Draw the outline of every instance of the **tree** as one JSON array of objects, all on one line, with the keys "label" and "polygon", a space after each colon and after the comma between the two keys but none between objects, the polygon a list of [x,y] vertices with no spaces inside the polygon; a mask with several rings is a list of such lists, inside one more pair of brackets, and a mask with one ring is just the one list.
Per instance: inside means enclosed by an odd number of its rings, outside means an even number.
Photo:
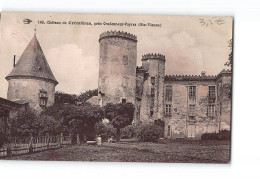
[{"label": "tree", "polygon": [[120,129],[125,127],[131,124],[133,120],[134,114],[135,109],[133,104],[128,102],[129,103],[121,103],[117,104],[109,103],[104,107],[105,115],[105,116],[110,122],[117,130],[117,134],[116,139],[118,142],[120,139]]},{"label": "tree", "polygon": [[85,93],[79,93],[81,94],[77,96],[77,101],[82,102],[82,104],[86,104],[87,100],[89,100],[91,97],[99,95],[98,94],[98,89],[93,89],[95,90],[90,90],[83,92]]},{"label": "tree", "polygon": [[89,139],[93,139],[94,138],[95,124],[103,119],[104,114],[102,109],[100,106],[87,103],[87,104],[83,106],[67,105],[64,106],[60,113],[63,118],[63,124],[69,127],[70,131],[73,135],[78,134],[82,135],[80,137],[85,136]]},{"label": "tree", "polygon": [[38,115],[36,111],[32,109],[29,109],[24,111],[17,113],[19,114],[15,117],[11,119],[11,136],[28,136],[31,134],[35,136],[39,134],[40,130],[40,123],[38,119]]},{"label": "tree", "polygon": [[[228,42],[228,46],[230,49],[230,51],[228,61],[223,65],[230,67],[232,72],[233,57],[233,41],[231,38]],[[228,95],[229,99],[232,99],[232,84],[230,83],[228,87],[229,89]]]},{"label": "tree", "polygon": [[228,42],[228,47],[230,48],[230,52],[229,54],[228,61],[223,65],[231,67],[231,71],[232,70],[233,58],[233,41],[231,38]]},{"label": "tree", "polygon": [[50,115],[40,114],[38,118],[40,126],[39,133],[40,134],[44,134],[48,133],[53,135],[57,135],[61,133],[62,131],[63,133],[62,128],[62,126],[61,119],[56,119],[52,116]]},{"label": "tree", "polygon": [[75,104],[77,99],[77,96],[74,94],[69,94],[62,92],[58,91],[56,92],[55,93],[55,105],[56,105],[60,106],[58,105],[71,104]]}]

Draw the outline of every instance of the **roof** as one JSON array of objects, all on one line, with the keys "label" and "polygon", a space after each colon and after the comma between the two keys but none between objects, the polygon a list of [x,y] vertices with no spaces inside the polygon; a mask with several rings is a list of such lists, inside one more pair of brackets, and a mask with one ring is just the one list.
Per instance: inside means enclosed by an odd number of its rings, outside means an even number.
[{"label": "roof", "polygon": [[91,98],[86,101],[90,103],[92,104],[97,105],[98,105],[99,97],[97,96],[92,96]]},{"label": "roof", "polygon": [[28,102],[24,100],[22,101],[11,101],[7,99],[3,98],[0,97],[0,108],[4,106],[12,108],[19,108],[25,105],[26,104],[28,104]]},{"label": "roof", "polygon": [[6,79],[8,80],[14,78],[36,78],[50,81],[56,84],[58,84],[58,83],[53,74],[46,59],[38,40],[35,34],[32,39],[24,51],[22,55],[17,63],[9,75],[7,75]]},{"label": "roof", "polygon": [[232,71],[230,70],[224,70],[226,69],[222,70],[218,75],[165,75],[165,81],[214,81],[221,77],[225,75],[227,76],[231,76],[232,75]]}]

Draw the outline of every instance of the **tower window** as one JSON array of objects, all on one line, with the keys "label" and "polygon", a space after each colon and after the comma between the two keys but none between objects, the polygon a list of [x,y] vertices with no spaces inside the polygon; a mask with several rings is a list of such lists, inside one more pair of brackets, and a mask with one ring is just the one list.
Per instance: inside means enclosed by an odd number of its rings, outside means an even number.
[{"label": "tower window", "polygon": [[150,113],[151,118],[152,117],[154,113],[154,112],[151,108]]},{"label": "tower window", "polygon": [[155,96],[155,88],[152,87],[151,90],[151,96]]},{"label": "tower window", "polygon": [[126,103],[126,99],[124,97],[122,100],[122,104],[125,104]]},{"label": "tower window", "polygon": [[47,91],[41,90],[40,89],[39,97],[40,101],[39,102],[41,107],[46,107],[48,98],[47,97]]},{"label": "tower window", "polygon": [[171,103],[172,99],[172,86],[168,85],[166,87],[166,94],[165,99],[166,101],[170,101]]},{"label": "tower window", "polygon": [[125,77],[123,77],[123,81],[122,86],[124,87],[128,87],[128,79]]},{"label": "tower window", "polygon": [[189,86],[189,99],[196,99],[196,86]]},{"label": "tower window", "polygon": [[151,84],[154,85],[155,85],[155,77],[151,77]]},{"label": "tower window", "polygon": [[171,116],[171,115],[172,111],[171,113],[172,109],[172,105],[170,104],[166,104],[165,107],[165,116]]},{"label": "tower window", "polygon": [[128,65],[128,56],[127,55],[123,55],[123,63],[124,65]]}]

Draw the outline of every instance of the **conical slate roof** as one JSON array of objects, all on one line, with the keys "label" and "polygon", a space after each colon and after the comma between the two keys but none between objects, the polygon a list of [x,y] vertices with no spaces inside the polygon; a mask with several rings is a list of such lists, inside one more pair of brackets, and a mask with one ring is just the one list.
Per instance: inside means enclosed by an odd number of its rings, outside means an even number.
[{"label": "conical slate roof", "polygon": [[58,84],[58,83],[53,74],[49,66],[41,47],[35,34],[32,39],[24,51],[22,55],[17,63],[11,72],[6,78],[8,80],[14,78],[19,78],[23,77],[28,78],[36,78],[50,81],[56,83],[54,84]]}]

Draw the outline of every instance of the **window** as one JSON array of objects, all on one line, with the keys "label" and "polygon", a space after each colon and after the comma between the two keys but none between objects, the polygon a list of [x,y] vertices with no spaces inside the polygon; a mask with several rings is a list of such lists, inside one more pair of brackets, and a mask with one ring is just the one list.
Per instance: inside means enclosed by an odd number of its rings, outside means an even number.
[{"label": "window", "polygon": [[168,85],[166,87],[166,93],[165,100],[168,101],[172,101],[172,86]]},{"label": "window", "polygon": [[172,106],[171,104],[166,104],[165,107],[165,116],[171,116],[171,112]]},{"label": "window", "polygon": [[123,87],[128,87],[128,79],[125,77],[123,77],[123,85],[122,83]]},{"label": "window", "polygon": [[196,99],[196,86],[189,86],[189,98],[192,99]]},{"label": "window", "polygon": [[209,98],[215,98],[216,97],[215,86],[209,86]]},{"label": "window", "polygon": [[155,88],[151,88],[151,96],[155,96]]},{"label": "window", "polygon": [[170,136],[170,132],[171,128],[170,127],[172,126],[168,125],[168,134],[166,135]]},{"label": "window", "polygon": [[150,116],[152,117],[154,113],[153,109],[150,109]]},{"label": "window", "polygon": [[155,77],[151,77],[151,84],[154,85],[155,85]]},{"label": "window", "polygon": [[104,86],[104,84],[108,84],[108,77],[106,76],[101,79],[101,82]]},{"label": "window", "polygon": [[214,117],[215,115],[215,105],[209,105],[208,108],[208,116],[210,117]]},{"label": "window", "polygon": [[189,112],[188,110],[189,116],[195,116],[195,105],[189,105]]},{"label": "window", "polygon": [[123,55],[123,63],[124,65],[128,65],[128,56],[127,55]]},{"label": "window", "polygon": [[126,99],[124,97],[122,100],[122,104],[125,104],[126,103]]},{"label": "window", "polygon": [[48,100],[47,96],[47,92],[44,90],[40,90],[39,97],[40,101],[39,102],[41,107],[46,107],[47,103],[47,98]]}]

